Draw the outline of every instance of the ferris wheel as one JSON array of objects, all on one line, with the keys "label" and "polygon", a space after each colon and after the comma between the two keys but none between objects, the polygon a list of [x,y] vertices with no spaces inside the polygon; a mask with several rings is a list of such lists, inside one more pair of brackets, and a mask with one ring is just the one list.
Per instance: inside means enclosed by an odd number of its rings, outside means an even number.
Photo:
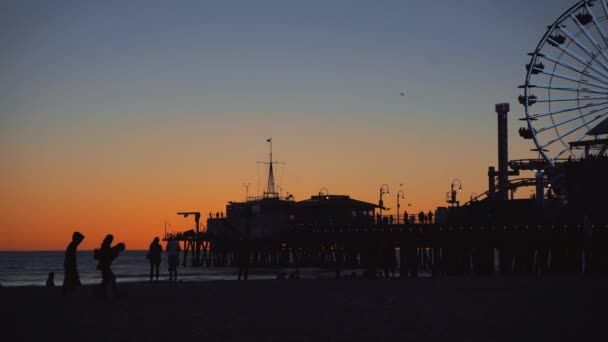
[{"label": "ferris wheel", "polygon": [[587,0],[579,2],[566,11],[550,26],[532,53],[530,61],[526,66],[526,75],[525,84],[519,87],[525,91],[519,97],[519,101],[525,108],[525,119],[527,127],[520,128],[519,133],[524,139],[532,139],[538,151],[549,165],[553,166],[561,159],[579,159],[590,153],[606,154],[608,131],[608,7],[607,0]]}]

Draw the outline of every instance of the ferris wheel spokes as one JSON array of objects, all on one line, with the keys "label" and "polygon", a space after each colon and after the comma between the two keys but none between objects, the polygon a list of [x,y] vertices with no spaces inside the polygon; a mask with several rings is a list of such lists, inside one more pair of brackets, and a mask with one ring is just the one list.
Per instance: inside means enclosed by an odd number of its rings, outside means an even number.
[{"label": "ferris wheel spokes", "polygon": [[[608,36],[604,31],[596,17],[593,12],[588,5],[589,4],[585,4],[585,8],[587,12],[587,13],[591,15],[592,22],[594,23],[594,27],[596,28],[603,40],[606,45],[608,46]],[[608,16],[608,8],[606,7],[606,3],[605,1],[601,1],[602,4],[606,15]]]},{"label": "ferris wheel spokes", "polygon": [[[593,61],[588,61],[581,57],[576,53],[566,48],[561,45],[558,45],[557,48],[565,54],[572,58],[578,62],[585,67],[595,71],[596,72],[601,75],[608,78],[608,70],[603,70],[599,68],[598,68],[594,65],[590,63]],[[555,58],[554,57],[553,62],[560,59]],[[547,54],[542,54],[544,55],[540,57],[545,57],[543,56]]]},{"label": "ferris wheel spokes", "polygon": [[[567,38],[574,42],[576,46],[577,46],[591,58],[591,60],[595,61],[606,70],[608,71],[608,65],[603,61],[596,57],[598,56],[592,52],[588,47],[581,42],[564,27],[560,27],[560,32],[564,34]],[[603,55],[601,52],[599,55]]]},{"label": "ferris wheel spokes", "polygon": [[592,82],[582,79],[577,79],[561,73],[557,72],[549,72],[544,70],[540,72],[546,75],[574,82],[588,85],[594,87],[608,90],[608,86],[606,86]]},{"label": "ferris wheel spokes", "polygon": [[571,13],[570,16],[572,20],[579,28],[583,34],[588,40],[595,48],[598,53],[603,57],[604,57],[605,61],[608,61],[608,57],[606,53],[595,39],[591,36],[590,32],[586,29],[584,25],[581,24],[579,20],[575,15]]},{"label": "ferris wheel spokes", "polygon": [[562,86],[560,85],[554,86],[547,84],[529,84],[528,87],[531,88],[535,88],[555,90],[561,91],[581,93],[598,94],[606,94],[606,91],[594,90],[586,88],[577,88],[566,86]]},{"label": "ferris wheel spokes", "polygon": [[[608,102],[602,102],[600,103],[594,104],[592,103],[587,105],[563,109],[555,111],[551,111],[543,113],[537,114],[532,114],[526,119],[532,120],[536,120],[543,117],[550,116],[557,114],[561,114],[578,110],[585,108],[588,108],[606,104],[608,104]],[[600,110],[604,109],[602,108],[603,109],[598,109]]]},{"label": "ferris wheel spokes", "polygon": [[[602,73],[601,70],[595,70],[595,68],[591,69],[595,71],[600,75],[596,75],[589,72],[576,66],[561,60],[550,55],[544,54],[541,58],[545,59],[563,67],[584,75],[588,76],[596,80],[604,83],[608,83],[608,73],[606,74]],[[578,62],[585,66],[585,70],[588,66],[588,64],[583,64],[586,62],[583,60]],[[539,68],[535,66],[535,70],[541,73],[544,69]],[[605,78],[601,76],[607,77]]]},{"label": "ferris wheel spokes", "polygon": [[[599,115],[594,118],[589,121],[590,122],[585,122],[582,124],[560,135],[558,134],[556,137],[540,147],[541,149],[545,149],[552,144],[570,135],[578,130],[595,121],[598,119],[604,117],[601,115]],[[586,135],[586,133],[582,136]],[[606,114],[605,112],[604,115]]]},{"label": "ferris wheel spokes", "polygon": [[[571,147],[569,145],[565,145],[565,148],[560,151],[553,159],[553,160],[557,160],[558,159],[565,153],[569,151],[571,151]],[[574,140],[574,142],[579,142],[583,140],[586,136],[586,134],[585,134]],[[575,158],[579,158],[582,157],[582,153],[584,152],[580,152]]]},{"label": "ferris wheel spokes", "polygon": [[[541,133],[550,129],[561,126],[566,124],[591,115],[595,114],[600,111],[604,110],[608,110],[608,106],[603,107],[603,108],[591,111],[584,114],[560,121],[560,122],[554,124],[554,125],[541,128],[535,130],[536,133]],[[602,113],[605,114],[607,113]],[[581,128],[583,127],[578,127]]]},{"label": "ferris wheel spokes", "polygon": [[580,101],[601,100],[603,100],[608,99],[608,95],[603,97],[599,96],[595,96],[571,97],[554,97],[540,98],[536,98],[535,101],[536,103],[551,102],[561,102]]}]

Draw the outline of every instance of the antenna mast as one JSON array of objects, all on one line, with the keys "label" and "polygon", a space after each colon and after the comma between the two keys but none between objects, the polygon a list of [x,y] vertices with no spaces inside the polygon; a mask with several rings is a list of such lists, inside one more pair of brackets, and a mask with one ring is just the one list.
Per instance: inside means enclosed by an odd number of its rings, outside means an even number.
[{"label": "antenna mast", "polygon": [[270,151],[269,158],[269,162],[258,162],[260,163],[269,164],[268,182],[266,190],[263,195],[264,198],[278,198],[279,194],[276,192],[273,169],[273,164],[284,164],[272,160],[272,137],[266,140],[269,144]]}]

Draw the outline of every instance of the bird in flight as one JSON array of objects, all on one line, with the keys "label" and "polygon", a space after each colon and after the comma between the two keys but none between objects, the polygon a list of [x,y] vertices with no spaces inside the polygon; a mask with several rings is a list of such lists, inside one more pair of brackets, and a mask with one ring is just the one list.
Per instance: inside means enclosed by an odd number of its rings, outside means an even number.
[{"label": "bird in flight", "polygon": [[406,92],[407,91],[403,91],[400,93],[402,97],[403,96],[404,96]]}]

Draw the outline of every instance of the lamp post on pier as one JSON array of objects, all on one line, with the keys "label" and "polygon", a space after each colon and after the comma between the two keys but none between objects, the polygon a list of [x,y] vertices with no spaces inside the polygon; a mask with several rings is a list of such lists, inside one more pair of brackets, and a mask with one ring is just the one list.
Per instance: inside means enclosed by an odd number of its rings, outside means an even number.
[{"label": "lamp post on pier", "polygon": [[[462,187],[461,182],[459,179],[454,179],[451,185],[451,190],[449,194],[450,198],[446,201],[451,204],[452,208],[453,207],[455,203],[459,206],[459,201],[457,201],[457,192],[461,192],[462,191]],[[458,186],[458,190],[456,191],[455,188],[455,184],[459,185]]]},{"label": "lamp post on pier", "polygon": [[400,222],[400,199],[405,199],[403,190],[399,190],[397,194],[397,224],[401,223]]},{"label": "lamp post on pier", "polygon": [[170,224],[167,223],[169,222],[165,222],[164,225],[164,236],[166,240],[167,238],[167,226],[168,224],[170,228]]},{"label": "lamp post on pier", "polygon": [[382,211],[384,206],[383,197],[384,194],[388,195],[389,193],[389,188],[387,184],[382,184],[379,191],[379,199],[380,215],[380,219],[382,219]]},{"label": "lamp post on pier", "polygon": [[243,185],[245,188],[245,202],[247,201],[249,197],[248,193],[249,193],[248,189],[251,184],[250,182],[246,182],[246,184],[244,181]]},{"label": "lamp post on pier", "polygon": [[329,193],[327,188],[320,188],[318,195],[320,200],[322,195],[323,197],[323,190],[325,190],[325,195],[326,199],[329,199]]}]

